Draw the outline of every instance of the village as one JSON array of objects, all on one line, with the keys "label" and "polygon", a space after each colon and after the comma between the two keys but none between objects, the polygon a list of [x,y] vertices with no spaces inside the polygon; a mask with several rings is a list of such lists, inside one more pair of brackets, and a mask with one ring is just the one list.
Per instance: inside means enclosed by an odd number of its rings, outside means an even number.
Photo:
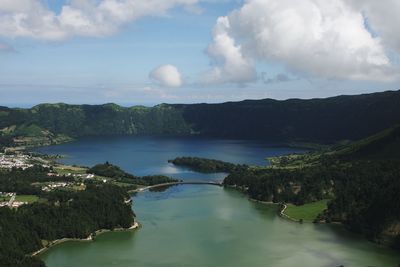
[{"label": "village", "polygon": [[[0,153],[0,170],[5,170],[20,169],[25,170],[38,164],[46,168],[52,168],[47,174],[47,176],[52,178],[59,177],[56,181],[52,181],[32,183],[43,192],[50,192],[56,190],[71,190],[75,191],[84,190],[85,186],[84,182],[85,180],[98,178],[94,174],[86,173],[86,169],[69,166],[56,166],[45,160],[40,157],[22,153],[10,154]],[[35,195],[20,195],[15,192],[0,192],[0,207],[18,208],[18,207],[38,201],[39,197]],[[100,178],[99,180],[106,184],[107,180],[106,178]],[[65,180],[62,179],[64,176]]]},{"label": "village", "polygon": [[0,168],[8,169],[17,168],[26,169],[33,166],[32,162],[31,164],[32,157],[28,155],[22,154],[10,154],[12,155],[5,154],[1,153],[3,154],[0,154]]},{"label": "village", "polygon": [[[47,192],[54,191],[52,190],[64,188],[66,189],[68,188],[77,190],[81,190],[85,188],[85,186],[83,182],[83,180],[90,179],[94,179],[96,175],[92,174],[88,173],[89,174],[83,173],[68,173],[62,174],[55,172],[54,172],[47,173],[47,176],[54,177],[73,177],[75,181],[73,182],[67,182],[63,181],[59,182],[48,182],[44,185],[42,186],[41,190]],[[102,179],[103,184],[104,183],[108,182],[107,181],[106,179]]]}]

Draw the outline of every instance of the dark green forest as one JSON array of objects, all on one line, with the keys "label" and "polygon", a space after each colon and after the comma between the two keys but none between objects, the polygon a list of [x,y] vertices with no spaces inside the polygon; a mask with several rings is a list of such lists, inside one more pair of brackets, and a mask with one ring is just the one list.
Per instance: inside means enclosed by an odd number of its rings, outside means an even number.
[{"label": "dark green forest", "polygon": [[[353,231],[361,233],[371,240],[380,241],[386,235],[392,235],[386,232],[392,227],[396,227],[400,221],[400,161],[352,161],[354,162],[339,164],[334,162],[298,169],[250,169],[232,173],[224,181],[225,186],[233,186],[246,192],[250,198],[262,201],[271,201],[275,203],[293,203],[299,205],[324,199],[331,199],[326,212],[320,216],[320,221],[333,222],[342,222]],[[399,246],[400,237],[398,233],[394,236],[389,237],[391,245]]]},{"label": "dark green forest", "polygon": [[13,140],[12,136],[0,136],[0,151],[1,151],[6,147],[12,146],[13,144]]},{"label": "dark green forest", "polygon": [[36,165],[32,167],[25,170],[20,169],[6,170],[0,170],[0,192],[15,192],[18,194],[34,195],[38,195],[42,194],[41,188],[39,187],[32,186],[32,183],[37,182],[42,182],[73,181],[73,177],[68,177],[62,176],[58,177],[54,176],[48,176],[47,173],[52,169],[48,168],[45,168],[39,165]]},{"label": "dark green forest", "polygon": [[176,182],[177,180],[166,176],[160,175],[152,175],[140,177],[127,173],[117,166],[107,162],[103,164],[98,164],[87,170],[87,173],[95,174],[100,176],[109,177],[114,179],[119,182],[137,185],[152,185],[165,183],[172,182]]},{"label": "dark green forest", "polygon": [[89,184],[85,191],[76,192],[58,191],[47,194],[46,201],[22,206],[17,209],[9,209],[8,207],[0,208],[0,258],[1,266],[10,267],[45,266],[43,262],[37,258],[28,256],[33,252],[38,250],[45,246],[48,241],[64,238],[86,238],[97,230],[102,229],[128,228],[134,223],[134,216],[130,205],[125,204],[124,200],[130,197],[125,191],[117,186]]},{"label": "dark green forest", "polygon": [[42,104],[29,109],[11,109],[4,107],[0,107],[0,129],[4,129],[2,133],[17,136],[39,136],[49,134],[48,131],[55,135],[63,134],[71,137],[75,137],[95,135],[142,134],[172,134],[177,135],[190,133],[189,127],[184,121],[181,112],[171,106],[165,105],[159,105],[152,108],[140,107],[125,108],[115,104],[95,105],[78,105],[56,104]]},{"label": "dark green forest", "polygon": [[388,92],[348,96],[340,96],[322,99],[311,99],[307,100],[295,99],[280,101],[271,99],[257,100],[247,100],[239,102],[231,102],[220,104],[199,104],[174,106],[183,109],[184,119],[191,125],[195,131],[207,135],[228,138],[239,138],[267,140],[271,142],[280,141],[324,143],[332,143],[343,140],[357,140],[376,133],[392,126],[400,121],[400,91],[388,91]]},{"label": "dark green forest", "polygon": [[247,168],[247,165],[239,165],[226,162],[220,160],[210,159],[195,157],[177,157],[177,158],[167,161],[177,166],[186,167],[190,169],[198,172],[207,173],[211,173],[224,172],[229,173],[235,171],[236,169]]},{"label": "dark green forest", "polygon": [[313,152],[303,155],[283,157],[270,167],[254,167],[233,172],[223,181],[226,186],[232,186],[244,191],[253,199],[278,203],[290,202],[298,205],[324,199],[331,199],[325,212],[319,216],[318,221],[335,222],[341,222],[353,231],[361,233],[372,240],[389,244],[399,248],[400,234],[397,229],[400,223],[400,151],[392,149],[400,145],[400,135],[399,126],[397,126],[360,141],[328,151],[320,152]]},{"label": "dark green forest", "polygon": [[151,108],[138,106],[126,108],[114,104],[90,105],[42,104],[29,109],[12,109],[5,107],[0,107],[0,129],[3,136],[46,136],[54,139],[69,140],[66,136],[73,137],[96,135],[141,135],[200,135],[225,138],[250,139],[260,139],[272,141],[327,143],[331,143],[343,140],[356,140],[373,134],[400,123],[400,91],[387,91],[389,92],[350,96],[341,96],[322,99],[314,99],[306,100],[294,99],[282,101],[269,99],[259,100],[250,100],[217,104],[199,104],[177,105],[162,104]]}]

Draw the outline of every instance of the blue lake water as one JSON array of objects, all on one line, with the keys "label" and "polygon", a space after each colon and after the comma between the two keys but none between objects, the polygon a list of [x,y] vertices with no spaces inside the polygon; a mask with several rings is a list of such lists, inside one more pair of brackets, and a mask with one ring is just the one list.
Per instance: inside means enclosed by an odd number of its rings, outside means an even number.
[{"label": "blue lake water", "polygon": [[[280,218],[277,214],[277,206],[260,204],[248,200],[246,196],[235,190],[209,185],[182,185],[170,187],[160,192],[144,192],[133,196],[133,208],[142,227],[135,231],[107,233],[99,236],[92,242],[68,242],[55,246],[40,256],[48,267],[129,267],[133,266],[146,267],[244,267],[336,267],[340,266],[353,267],[397,267],[400,263],[400,256],[398,252],[367,241],[362,237],[349,232],[339,225],[317,225],[309,223],[299,224]],[[252,165],[267,165],[266,157],[298,152],[303,150],[273,146],[267,143],[251,141],[158,137],[97,137],[81,139],[70,143],[37,149],[41,152],[66,155],[60,161],[64,163],[90,166],[107,161],[117,164],[127,171],[138,175],[163,174],[184,179],[204,179],[209,180],[222,179],[225,174],[201,174],[171,165],[166,160],[180,156],[196,156]]]},{"label": "blue lake water", "polygon": [[53,146],[43,147],[36,150],[40,152],[50,154],[58,154],[66,156],[59,161],[66,164],[73,164],[91,166],[108,161],[119,166],[124,170],[139,176],[157,174],[162,174],[177,178],[195,180],[204,179],[211,180],[222,179],[226,174],[202,174],[194,172],[184,168],[177,167],[167,161],[180,156],[195,156],[216,159],[239,164],[258,165],[268,165],[266,158],[279,155],[293,153],[301,153],[306,150],[275,146],[263,142],[240,140],[228,140],[201,138],[179,137],[146,137],[124,136],[115,136],[113,137],[97,137],[85,138],[69,143]]}]

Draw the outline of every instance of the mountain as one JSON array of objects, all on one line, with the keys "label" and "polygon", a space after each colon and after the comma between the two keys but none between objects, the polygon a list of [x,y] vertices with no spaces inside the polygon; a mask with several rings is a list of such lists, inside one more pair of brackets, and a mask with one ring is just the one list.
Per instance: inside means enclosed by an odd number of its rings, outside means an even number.
[{"label": "mountain", "polygon": [[337,149],[334,154],[339,157],[345,159],[400,159],[400,124],[390,128],[371,136]]},{"label": "mountain", "polygon": [[150,108],[138,106],[129,108],[122,107],[115,104],[93,105],[42,104],[29,109],[12,109],[5,107],[0,107],[0,132],[5,136],[9,135],[27,137],[31,138],[36,137],[43,139],[53,136],[65,135],[71,137],[77,137],[95,135],[129,135],[152,134],[166,134],[177,135],[190,134],[190,128],[185,122],[181,114],[181,111],[167,105],[160,105]]},{"label": "mountain", "polygon": [[335,145],[324,149],[315,150],[304,154],[295,154],[269,158],[271,164],[276,167],[294,168],[314,166],[322,164],[334,164],[355,161],[364,161],[368,162],[377,161],[400,161],[400,125],[396,125],[378,133],[356,141],[350,142],[345,142],[346,144]]},{"label": "mountain", "polygon": [[175,106],[183,109],[184,120],[197,132],[214,136],[234,138],[252,138],[282,141],[290,141],[333,142],[346,139],[355,140],[371,135],[390,127],[400,121],[400,91],[388,91],[388,92],[349,96],[341,96],[322,99],[313,99],[307,100],[293,99],[282,101],[268,99],[262,100],[250,100],[220,104],[200,104]]},{"label": "mountain", "polygon": [[137,106],[133,107],[122,107],[115,104],[93,105],[41,104],[29,109],[13,109],[5,107],[0,107],[0,130],[3,136],[47,135],[52,134],[56,136],[62,134],[71,137],[118,134],[139,135],[151,134],[158,135],[189,135],[193,134],[224,138],[251,139],[263,139],[271,141],[289,141],[331,143],[341,140],[356,140],[373,134],[400,123],[400,91],[389,91],[385,92],[351,96],[340,96],[323,99],[313,99],[307,100],[293,99],[281,101],[269,99],[259,100],[248,100],[237,102],[230,102],[219,104],[163,104],[152,107]]}]

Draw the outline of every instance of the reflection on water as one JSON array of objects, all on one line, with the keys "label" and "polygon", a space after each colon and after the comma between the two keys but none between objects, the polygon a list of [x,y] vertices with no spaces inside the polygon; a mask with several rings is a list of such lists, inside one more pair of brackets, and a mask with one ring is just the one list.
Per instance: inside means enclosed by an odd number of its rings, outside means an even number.
[{"label": "reflection on water", "polygon": [[151,188],[150,187],[149,191],[154,193],[155,192],[164,192],[168,189],[173,186],[178,186],[176,185],[165,185],[167,186],[162,186]]},{"label": "reflection on water", "polygon": [[168,159],[173,159],[180,156],[195,156],[222,160],[234,163],[254,165],[267,165],[266,157],[298,152],[302,152],[305,150],[279,147],[274,147],[266,143],[253,141],[235,140],[226,140],[199,138],[147,137],[134,137],[98,137],[81,139],[70,143],[55,146],[43,147],[36,150],[43,153],[67,155],[59,161],[68,164],[73,164],[90,166],[108,161],[118,165],[127,171],[140,176],[156,174],[162,174],[181,179],[198,180],[222,180],[226,174],[203,174],[194,172],[184,168],[177,167],[172,164],[168,163]]},{"label": "reflection on water", "polygon": [[[179,185],[136,194],[133,198],[133,208],[142,226],[139,230],[131,232],[113,232],[98,236],[94,242],[69,242],[61,244],[51,249],[42,256],[48,267],[107,267],[111,266],[126,267],[138,266],[143,267],[195,267],[214,266],[223,267],[264,266],[279,267],[305,266],[328,267],[347,266],[364,267],[368,266],[397,267],[400,263],[400,255],[396,252],[372,243],[335,225],[300,224],[287,221],[277,216],[277,206],[252,202],[235,190],[209,185]],[[193,180],[197,179],[212,180],[222,179],[225,174],[200,174],[168,164],[167,160],[180,156],[197,156],[253,165],[266,164],[265,157],[300,151],[296,149],[272,147],[267,144],[247,141],[179,138],[137,137],[114,137],[85,139],[63,145],[41,148],[41,152],[68,155],[62,162],[90,166],[100,162],[110,161],[137,175],[166,174],[181,179]]]},{"label": "reflection on water", "polygon": [[134,198],[134,209],[143,227],[134,232],[118,232],[101,235],[93,243],[75,242],[65,243],[55,247],[42,256],[49,267],[78,266],[95,267],[117,266],[121,267],[142,266],[163,266],[167,267],[186,266],[202,267],[207,266],[236,267],[249,266],[256,267],[272,266],[276,267],[313,266],[331,267],[340,266],[399,266],[400,256],[394,251],[384,248],[351,234],[339,227],[327,225],[300,224],[287,221],[277,216],[277,206],[261,204],[247,200],[245,196],[233,190],[209,185],[180,185],[167,188],[164,192],[146,192],[137,194]]}]

